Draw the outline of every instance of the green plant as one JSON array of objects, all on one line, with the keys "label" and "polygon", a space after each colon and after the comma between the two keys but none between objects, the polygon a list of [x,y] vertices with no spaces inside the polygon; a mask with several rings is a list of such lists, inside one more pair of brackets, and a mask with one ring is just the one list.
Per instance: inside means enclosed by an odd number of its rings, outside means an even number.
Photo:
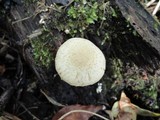
[{"label": "green plant", "polygon": [[47,33],[43,34],[40,36],[36,38],[31,40],[31,44],[33,49],[33,56],[35,61],[37,65],[42,65],[46,67],[48,67],[53,59],[53,56],[50,49],[51,48],[48,43],[52,40],[52,38],[48,33],[46,34]]},{"label": "green plant", "polygon": [[84,31],[90,26],[88,25],[95,24],[98,20],[102,20],[102,17],[105,21],[105,17],[103,15],[104,9],[101,9],[103,4],[101,2],[101,4],[95,0],[92,0],[88,2],[84,0],[75,0],[74,6],[72,6],[68,9],[67,14],[67,24],[65,29],[68,29],[69,31],[69,35],[70,33],[73,37],[74,36],[78,33],[80,33],[82,37],[83,35],[83,31]]},{"label": "green plant", "polygon": [[103,0],[102,1],[90,0],[91,1],[81,0],[73,0],[71,4],[66,8],[62,8],[61,11],[62,12],[58,12],[54,13],[54,18],[52,19],[52,23],[59,31],[63,31],[68,34],[72,36],[72,37],[76,36],[80,36],[83,37],[85,32],[85,31],[89,31],[91,25],[95,25],[96,22],[101,23],[106,20],[105,13],[106,6],[110,3],[108,2],[105,3]]}]

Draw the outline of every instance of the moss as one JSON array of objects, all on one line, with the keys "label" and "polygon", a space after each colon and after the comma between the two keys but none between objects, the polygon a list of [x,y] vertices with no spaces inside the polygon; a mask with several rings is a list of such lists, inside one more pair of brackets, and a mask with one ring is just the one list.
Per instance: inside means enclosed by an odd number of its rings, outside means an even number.
[{"label": "moss", "polygon": [[43,34],[36,38],[31,40],[31,44],[33,49],[33,54],[35,61],[37,64],[37,65],[41,65],[45,67],[49,67],[49,66],[53,60],[54,56],[53,58],[52,48],[49,44],[52,40],[53,42],[53,37],[48,33],[43,33]]},{"label": "moss", "polygon": [[[107,66],[107,70],[106,70],[108,75],[107,78],[103,78],[107,80],[106,84],[107,88],[109,88],[115,91],[115,93],[119,93],[122,90],[127,90],[127,92],[132,94],[132,98],[133,99],[139,100],[146,106],[150,109],[156,109],[160,107],[158,107],[157,98],[158,94],[157,90],[158,82],[158,78],[157,76],[153,76],[149,74],[144,69],[140,69],[139,67],[132,63],[122,63],[124,62],[119,59],[115,58],[113,58],[108,61],[108,62],[110,66]],[[146,76],[147,74],[147,79],[144,79],[142,75],[141,76],[141,72],[147,73],[145,74]],[[110,81],[112,82],[107,82]],[[132,93],[137,93],[135,94]]]},{"label": "moss", "polygon": [[132,79],[128,79],[127,84],[133,87],[131,88],[138,93],[138,92],[142,94],[142,96],[134,96],[138,99],[142,99],[140,100],[143,101],[146,106],[148,106],[148,108],[152,109],[156,109],[158,108],[157,99],[157,91],[156,78],[154,78],[150,76],[149,80],[144,80],[140,78]]},{"label": "moss", "polygon": [[137,95],[135,95],[131,96],[135,99],[137,99],[141,100],[144,104],[146,106],[151,109],[157,109],[158,107],[157,101],[157,97],[158,93],[157,94],[157,89],[158,83],[157,85],[158,77],[154,76],[153,76],[149,74],[143,69],[138,68],[135,64],[128,64],[126,67],[124,66],[123,70],[126,69],[126,71],[122,71],[122,76],[123,80],[121,81],[119,85],[121,86],[124,85],[124,88],[132,90],[128,92],[136,91]]},{"label": "moss", "polygon": [[[104,0],[100,1],[93,0],[89,1],[81,0],[73,0],[72,4],[63,9],[61,9],[61,12],[56,12],[56,15],[54,12],[54,18],[53,18],[51,23],[52,25],[53,26],[60,31],[66,32],[68,34],[73,37],[78,36],[84,37],[85,33],[88,31],[92,31],[92,25],[100,25],[96,28],[99,28],[103,26],[104,20],[105,22],[107,18],[106,17],[110,16],[115,17],[117,16],[115,11],[114,10],[110,5],[109,2]],[[95,34],[95,31],[94,32]],[[98,35],[98,32],[97,33]]]}]

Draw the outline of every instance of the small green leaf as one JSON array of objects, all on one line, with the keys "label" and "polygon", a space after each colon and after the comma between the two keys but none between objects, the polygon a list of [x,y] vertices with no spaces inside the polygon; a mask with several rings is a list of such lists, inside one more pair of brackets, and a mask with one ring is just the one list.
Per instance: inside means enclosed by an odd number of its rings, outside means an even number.
[{"label": "small green leaf", "polygon": [[112,15],[113,17],[117,17],[117,15],[115,11],[112,7],[110,7],[112,12]]},{"label": "small green leaf", "polygon": [[87,23],[92,24],[94,24],[94,20],[91,18],[87,18]]}]

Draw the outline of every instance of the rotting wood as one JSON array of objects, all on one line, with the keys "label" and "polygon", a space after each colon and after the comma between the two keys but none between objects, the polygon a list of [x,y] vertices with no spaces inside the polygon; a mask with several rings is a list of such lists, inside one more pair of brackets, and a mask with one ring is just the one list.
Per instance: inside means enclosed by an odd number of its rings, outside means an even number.
[{"label": "rotting wood", "polygon": [[[37,13],[37,4],[36,3],[32,4],[28,5],[30,6],[22,5],[17,5],[13,7],[12,8],[10,12],[11,23],[9,20],[8,23],[11,24],[10,29],[11,32],[10,33],[14,40],[15,44],[15,45],[19,47],[20,51],[19,51],[23,58],[30,67],[33,72],[37,78],[38,80],[39,85],[40,85],[42,90],[45,89],[45,90],[48,89],[48,80],[47,82],[48,77],[46,74],[46,73],[41,67],[37,66],[34,60],[32,53],[32,49],[28,40],[34,38],[36,34],[36,36],[37,36],[41,35],[42,31],[42,26],[39,25],[40,16],[39,16],[41,12],[39,13]],[[53,2],[57,2],[54,0],[43,0],[39,2],[45,2],[45,5],[49,5],[55,3]]]},{"label": "rotting wood", "polygon": [[44,73],[40,73],[44,71],[38,71],[42,69],[38,68],[34,62],[34,60],[29,47],[27,46],[28,44],[28,40],[30,36],[34,36],[32,35],[36,30],[40,30],[39,22],[39,18],[40,19],[38,15],[35,16],[36,5],[31,5],[27,7],[28,6],[22,5],[24,6],[17,6],[19,5],[12,7],[10,14],[12,20],[11,25],[12,25],[11,28],[12,35],[16,41],[15,41],[16,43],[15,44],[20,46],[21,47],[21,51],[20,51],[23,56],[25,60],[29,65],[32,70],[37,77],[41,85],[45,83],[47,83],[44,77],[42,76],[45,76]]},{"label": "rotting wood", "polygon": [[[25,8],[25,5],[24,7],[22,6],[16,6],[12,8],[11,13],[12,23],[15,23],[11,25],[13,26],[12,27],[13,33],[15,33],[14,37],[16,37],[16,40],[23,41],[23,43],[26,38],[27,40],[27,36],[31,34],[32,34],[32,32],[39,28],[38,24],[39,18],[37,15],[36,17],[32,15],[35,13],[35,9],[34,6],[30,6],[29,8]],[[30,16],[29,14],[30,17],[26,16],[27,12],[26,14],[26,11],[29,12]],[[25,18],[29,18],[24,20],[23,19]],[[18,22],[14,22],[16,21],[20,21]],[[23,20],[24,21],[21,21],[19,20]]]},{"label": "rotting wood", "polygon": [[[37,15],[35,12],[36,10],[36,6],[35,4],[33,5],[28,6],[30,7],[22,6],[14,6],[11,10],[10,14],[12,21],[11,28],[12,32],[11,34],[13,37],[15,41],[16,46],[18,46],[20,50],[21,51],[19,51],[25,61],[30,67],[33,72],[37,78],[39,86],[41,87],[41,90],[49,91],[49,85],[47,80],[48,78],[45,72],[41,67],[37,66],[35,62],[32,54],[31,47],[29,44],[28,39],[31,39],[35,37],[36,34],[36,36],[41,35],[42,31],[43,31],[40,25],[39,26],[39,22],[40,18],[38,13]],[[56,102],[54,99],[53,98],[55,97],[51,96],[47,96],[49,97]],[[58,105],[56,103],[53,105]],[[28,14],[28,15],[25,14],[29,13]],[[58,104],[59,105],[60,105],[60,103]]]},{"label": "rotting wood", "polygon": [[124,17],[128,20],[138,33],[142,36],[144,40],[148,43],[156,50],[157,50],[159,55],[160,55],[160,26],[158,22],[150,15],[138,1],[132,0],[116,0],[116,3],[120,9]]}]

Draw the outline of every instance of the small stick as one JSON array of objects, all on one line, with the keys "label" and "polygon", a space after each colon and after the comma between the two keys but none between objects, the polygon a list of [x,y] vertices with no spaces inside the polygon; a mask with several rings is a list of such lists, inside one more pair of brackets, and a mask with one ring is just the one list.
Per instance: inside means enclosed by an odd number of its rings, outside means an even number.
[{"label": "small stick", "polygon": [[156,14],[160,7],[160,0],[159,1],[156,6],[152,14],[153,16],[156,15]]},{"label": "small stick", "polygon": [[157,0],[153,0],[149,1],[146,5],[146,7],[148,7],[156,1]]},{"label": "small stick", "polygon": [[23,104],[19,102],[20,105],[24,108],[27,113],[33,117],[33,120],[41,120],[38,118],[29,111]]}]

